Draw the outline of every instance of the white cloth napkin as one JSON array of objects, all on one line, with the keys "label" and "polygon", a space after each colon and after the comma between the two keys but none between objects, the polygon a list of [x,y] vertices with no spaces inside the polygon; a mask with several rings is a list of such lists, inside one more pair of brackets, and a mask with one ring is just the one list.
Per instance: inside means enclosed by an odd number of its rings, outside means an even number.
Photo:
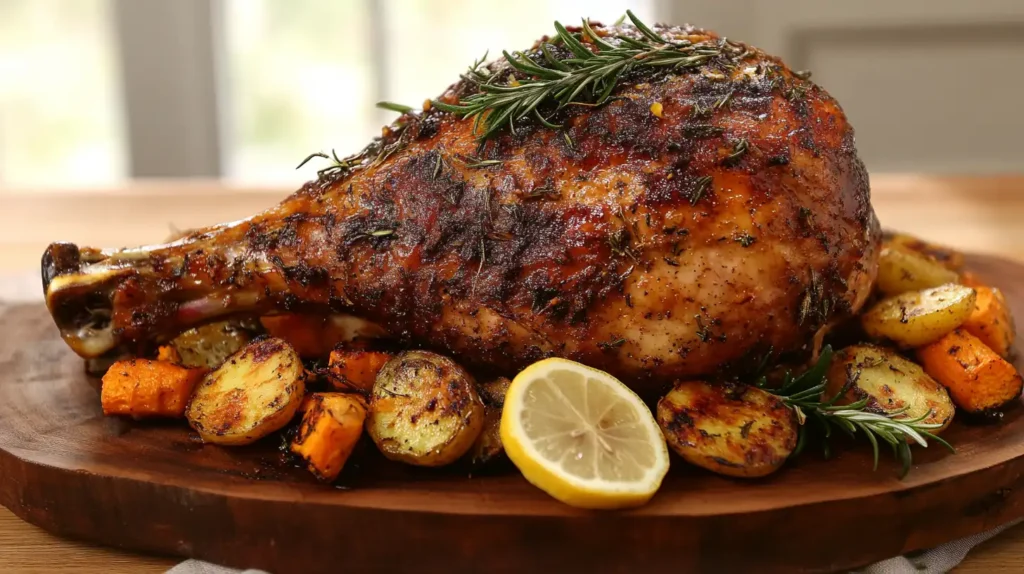
[{"label": "white cloth napkin", "polygon": [[[972,548],[1020,522],[1019,520],[1001,526],[989,531],[960,539],[920,553],[915,553],[912,557],[900,556],[881,561],[856,572],[855,574],[945,574],[961,563]],[[271,574],[264,571],[251,569],[238,570],[220,566],[197,560],[187,560],[168,570],[166,574]]]}]

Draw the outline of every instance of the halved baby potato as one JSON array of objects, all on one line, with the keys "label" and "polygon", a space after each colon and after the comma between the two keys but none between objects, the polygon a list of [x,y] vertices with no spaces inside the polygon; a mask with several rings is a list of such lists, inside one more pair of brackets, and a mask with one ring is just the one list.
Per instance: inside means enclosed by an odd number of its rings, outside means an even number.
[{"label": "halved baby potato", "polygon": [[214,369],[222,365],[228,357],[238,352],[252,337],[249,331],[245,330],[238,323],[231,321],[223,321],[209,324],[187,330],[176,337],[171,343],[170,347],[176,351],[180,358],[180,363],[187,367],[200,367]]},{"label": "halved baby potato", "polygon": [[957,271],[963,268],[965,261],[963,253],[949,247],[930,242],[910,235],[897,233],[887,239],[883,244],[895,246],[925,255],[949,269]]},{"label": "halved baby potato", "polygon": [[478,392],[485,403],[501,408],[504,404],[504,400],[512,381],[505,377],[499,377],[481,384],[478,387]]},{"label": "halved baby potato", "polygon": [[827,377],[827,383],[822,395],[823,400],[829,400],[841,393],[835,404],[840,405],[852,404],[867,399],[865,410],[889,414],[899,411],[903,412],[902,418],[916,419],[925,416],[922,423],[943,425],[928,432],[936,434],[946,428],[953,419],[955,407],[945,387],[928,375],[919,365],[900,356],[894,351],[872,345],[853,345],[835,353]]},{"label": "halved baby potato", "polygon": [[236,354],[231,356],[217,369],[207,374],[193,392],[186,414],[187,420],[205,442],[226,445],[242,445],[251,443],[282,428],[291,421],[304,397],[305,389],[305,372],[299,355],[281,339],[267,338],[254,340]]},{"label": "halved baby potato", "polygon": [[511,384],[510,380],[504,376],[480,384],[477,389],[485,405],[484,428],[466,455],[474,466],[481,466],[499,457],[505,452],[500,435],[500,425],[505,397]]},{"label": "halved baby potato", "polygon": [[938,262],[925,255],[896,246],[883,247],[880,253],[877,280],[878,289],[885,295],[897,295],[907,292],[936,287],[945,284],[958,282],[959,277],[957,273]]},{"label": "halved baby potato", "polygon": [[756,387],[732,383],[717,385],[695,380],[678,383],[657,405],[657,419],[669,446],[688,462],[720,474],[738,477],[758,477],[767,475],[779,469],[797,446],[799,426],[795,412],[776,396]]},{"label": "halved baby potato", "polygon": [[906,293],[882,300],[861,316],[861,323],[864,331],[873,338],[890,340],[903,347],[916,347],[930,343],[959,327],[970,317],[975,307],[976,294],[974,289],[959,284],[946,284],[938,287]]},{"label": "halved baby potato", "polygon": [[440,466],[452,463],[464,455],[476,441],[484,426],[485,411],[483,402],[477,392],[475,380],[461,367],[449,358],[427,351],[407,351],[397,355],[385,364],[378,374],[372,391],[367,431],[380,451],[389,459],[420,466]]},{"label": "halved baby potato", "polygon": [[487,403],[485,407],[484,422],[482,430],[468,452],[467,456],[473,466],[482,466],[498,458],[505,452],[500,435],[500,426],[502,415],[502,407]]}]

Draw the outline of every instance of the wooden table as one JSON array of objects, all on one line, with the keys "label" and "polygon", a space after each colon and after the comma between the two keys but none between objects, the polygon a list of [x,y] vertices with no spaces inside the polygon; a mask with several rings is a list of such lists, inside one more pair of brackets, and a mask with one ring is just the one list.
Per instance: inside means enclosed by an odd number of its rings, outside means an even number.
[{"label": "wooden table", "polygon": [[[0,189],[0,297],[16,291],[22,296],[35,297],[39,255],[52,240],[67,240],[86,245],[114,246],[160,242],[170,231],[240,218],[277,202],[287,190],[240,188],[207,181],[173,182],[138,182],[121,188],[71,191]],[[873,202],[882,224],[967,250],[991,253],[1024,260],[1024,176],[972,177],[934,177],[884,174],[872,177]],[[0,507],[0,572],[42,572],[58,568],[77,572],[132,573],[163,572],[180,561],[174,558],[152,557],[60,539],[22,521],[5,509]],[[1016,573],[1024,569],[1024,523],[977,547],[955,572],[962,573]]]}]

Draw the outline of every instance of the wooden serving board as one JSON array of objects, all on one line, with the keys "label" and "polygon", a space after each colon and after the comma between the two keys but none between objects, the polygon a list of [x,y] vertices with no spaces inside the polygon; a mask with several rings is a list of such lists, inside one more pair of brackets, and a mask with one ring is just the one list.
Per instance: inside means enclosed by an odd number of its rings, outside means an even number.
[{"label": "wooden serving board", "polygon": [[[591,512],[566,507],[531,486],[508,464],[471,477],[465,468],[418,469],[386,462],[369,447],[354,455],[338,489],[318,484],[305,470],[288,466],[274,443],[232,449],[203,445],[183,423],[131,423],[101,416],[96,381],[84,375],[82,362],[62,343],[42,304],[0,306],[0,502],[25,520],[60,535],[138,551],[194,557],[229,566],[261,568],[279,574],[294,572],[440,571],[673,572],[698,571],[818,572],[843,570],[983,531],[1024,515],[1024,410],[1016,404],[998,424],[971,424],[959,417],[945,435],[959,452],[914,448],[915,465],[906,479],[897,480],[895,464],[887,459],[872,473],[870,448],[844,446],[830,462],[810,451],[767,479],[743,480],[720,477],[686,465],[677,457],[661,490],[648,506],[627,512]],[[983,278],[1004,289],[1017,316],[1024,317],[1024,265],[976,255],[968,265]]]}]

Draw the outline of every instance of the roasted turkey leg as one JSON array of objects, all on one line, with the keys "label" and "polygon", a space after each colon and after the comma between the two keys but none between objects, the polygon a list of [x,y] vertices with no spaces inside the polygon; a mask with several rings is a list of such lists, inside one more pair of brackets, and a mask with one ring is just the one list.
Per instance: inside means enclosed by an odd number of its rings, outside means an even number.
[{"label": "roasted turkey leg", "polygon": [[[713,375],[726,366],[757,365],[767,352],[783,353],[805,347],[816,332],[863,306],[874,278],[880,232],[870,201],[867,173],[855,150],[853,131],[837,103],[823,90],[757,49],[690,27],[658,27],[660,34],[721,47],[722,53],[694,69],[639,71],[620,81],[607,104],[544,111],[558,130],[527,119],[482,141],[472,122],[436,108],[404,115],[361,154],[332,164],[281,204],[247,220],[200,230],[170,244],[137,249],[99,250],[55,242],[43,255],[42,272],[47,305],[66,342],[83,357],[169,338],[189,326],[231,314],[299,310],[348,313],[378,323],[401,341],[450,353],[469,365],[488,365],[511,372],[545,356],[563,356],[606,370],[640,390],[681,378]],[[440,101],[455,103],[477,88],[464,79],[447,90]],[[512,70],[500,59],[487,68],[510,83]],[[634,27],[598,30],[638,36]]]}]

